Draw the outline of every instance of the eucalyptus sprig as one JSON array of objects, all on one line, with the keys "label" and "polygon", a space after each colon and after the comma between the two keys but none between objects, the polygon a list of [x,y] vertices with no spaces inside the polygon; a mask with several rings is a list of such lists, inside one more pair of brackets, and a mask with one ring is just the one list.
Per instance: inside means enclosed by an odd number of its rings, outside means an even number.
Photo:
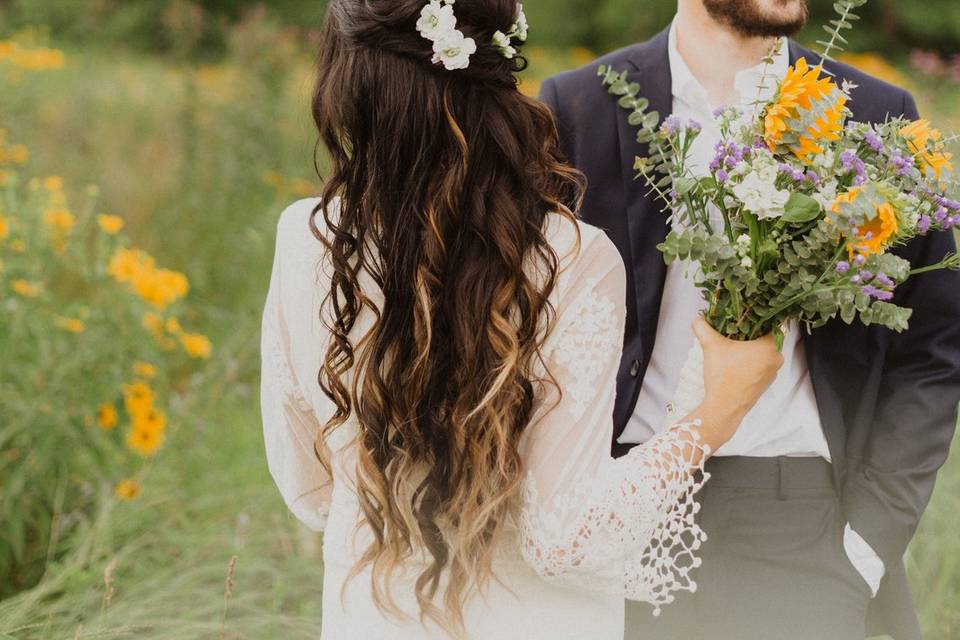
[{"label": "eucalyptus sprig", "polygon": [[[844,30],[850,30],[854,27],[851,23],[860,19],[853,11],[866,4],[868,0],[839,0],[832,6],[839,17],[830,21],[822,27],[830,37],[829,41],[820,40],[816,42],[824,48],[820,55],[825,60],[835,60],[831,55],[834,51],[840,52],[844,51],[840,43],[847,44],[848,42],[840,32]],[[825,70],[827,74],[831,72]]]}]

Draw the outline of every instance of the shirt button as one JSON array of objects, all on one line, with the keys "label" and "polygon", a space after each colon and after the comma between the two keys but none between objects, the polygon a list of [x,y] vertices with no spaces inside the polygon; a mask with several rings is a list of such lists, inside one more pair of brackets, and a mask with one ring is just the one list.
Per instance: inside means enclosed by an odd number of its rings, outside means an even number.
[{"label": "shirt button", "polygon": [[636,378],[639,376],[641,364],[639,360],[634,360],[631,366],[630,373],[631,377]]}]

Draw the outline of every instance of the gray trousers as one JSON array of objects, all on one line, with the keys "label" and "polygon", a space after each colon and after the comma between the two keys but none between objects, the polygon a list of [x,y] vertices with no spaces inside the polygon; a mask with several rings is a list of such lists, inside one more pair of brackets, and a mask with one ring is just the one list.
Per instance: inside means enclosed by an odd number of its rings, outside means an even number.
[{"label": "gray trousers", "polygon": [[820,458],[777,458],[715,457],[706,464],[711,477],[701,493],[700,524],[709,537],[701,549],[702,566],[693,573],[699,589],[694,593],[678,593],[675,602],[664,607],[659,617],[653,617],[650,605],[627,602],[626,640],[691,640],[702,637],[712,640],[863,640],[866,635],[866,610],[871,596],[868,586],[850,562],[842,546],[845,522],[834,486],[831,464]]}]

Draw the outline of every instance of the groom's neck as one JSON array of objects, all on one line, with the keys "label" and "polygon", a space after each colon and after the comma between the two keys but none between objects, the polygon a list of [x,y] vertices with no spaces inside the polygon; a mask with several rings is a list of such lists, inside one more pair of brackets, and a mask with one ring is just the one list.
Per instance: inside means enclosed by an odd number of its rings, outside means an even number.
[{"label": "groom's neck", "polygon": [[735,79],[738,72],[758,65],[771,49],[775,39],[760,37],[745,37],[726,25],[715,21],[704,8],[702,0],[678,0],[677,25],[677,46],[679,52],[695,77],[707,91],[712,103],[717,106],[737,103],[740,99],[735,87]]}]

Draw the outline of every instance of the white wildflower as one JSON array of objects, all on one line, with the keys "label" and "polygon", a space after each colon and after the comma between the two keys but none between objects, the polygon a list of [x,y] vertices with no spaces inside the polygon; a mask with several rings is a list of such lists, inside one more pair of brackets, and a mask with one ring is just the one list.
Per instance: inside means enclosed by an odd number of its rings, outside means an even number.
[{"label": "white wildflower", "polygon": [[753,213],[760,219],[768,219],[781,217],[784,213],[785,206],[790,196],[789,191],[777,189],[774,182],[763,178],[755,171],[751,171],[740,183],[733,187],[732,191],[747,210]]},{"label": "white wildflower", "polygon": [[443,4],[438,0],[431,0],[429,4],[424,7],[416,26],[418,31],[424,38],[435,42],[448,36],[456,30],[457,22],[452,4]]},{"label": "white wildflower", "polygon": [[470,56],[476,52],[477,48],[475,41],[471,38],[466,37],[461,31],[454,30],[435,42],[433,48],[434,52],[433,63],[442,62],[446,70],[466,69],[469,65]]}]

